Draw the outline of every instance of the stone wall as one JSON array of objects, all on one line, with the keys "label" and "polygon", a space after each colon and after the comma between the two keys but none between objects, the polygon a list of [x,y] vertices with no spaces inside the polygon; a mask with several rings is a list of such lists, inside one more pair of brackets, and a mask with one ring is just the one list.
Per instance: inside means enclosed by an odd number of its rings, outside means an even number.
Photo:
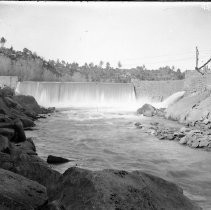
[{"label": "stone wall", "polygon": [[208,73],[204,75],[202,75],[196,71],[194,70],[192,71],[187,71],[185,76],[184,89],[187,93],[191,93],[199,91],[204,91],[206,89],[211,89],[211,73]]},{"label": "stone wall", "polygon": [[157,81],[142,81],[134,80],[133,83],[135,87],[136,96],[138,99],[141,98],[149,98],[154,101],[162,101],[174,93],[180,91],[182,91],[184,86],[184,80],[175,80]]},{"label": "stone wall", "polygon": [[0,85],[1,87],[5,85],[11,87],[12,88],[16,88],[18,81],[18,77],[16,76],[0,76]]}]

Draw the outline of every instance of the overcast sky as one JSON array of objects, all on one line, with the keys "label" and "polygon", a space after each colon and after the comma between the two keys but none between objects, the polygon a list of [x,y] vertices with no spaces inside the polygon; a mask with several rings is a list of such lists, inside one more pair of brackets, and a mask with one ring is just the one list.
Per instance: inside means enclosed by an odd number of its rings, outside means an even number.
[{"label": "overcast sky", "polygon": [[124,68],[140,66],[144,64],[148,68],[154,68],[167,65],[179,67],[183,70],[189,69],[193,69],[195,64],[195,46],[198,46],[200,53],[200,64],[211,56],[211,3],[168,3],[160,2],[154,3],[136,2],[102,2],[68,2],[64,3],[52,2],[0,2],[0,36],[4,36],[7,40],[6,46],[10,48],[11,44],[15,50],[21,50],[25,47],[47,59],[58,59],[70,62],[76,61],[80,64],[93,62],[98,64],[100,60],[109,61],[114,68],[120,60]]}]

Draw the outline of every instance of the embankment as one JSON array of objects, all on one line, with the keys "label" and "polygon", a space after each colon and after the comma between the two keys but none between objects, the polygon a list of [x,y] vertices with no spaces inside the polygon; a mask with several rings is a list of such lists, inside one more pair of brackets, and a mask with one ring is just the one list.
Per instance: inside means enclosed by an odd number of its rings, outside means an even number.
[{"label": "embankment", "polygon": [[182,98],[178,101],[167,108],[165,117],[170,119],[177,120],[181,123],[194,125],[198,123],[204,124],[209,124],[211,119],[211,84],[211,74],[202,75],[195,71],[189,71],[186,76],[186,79],[184,85],[184,89],[186,92],[183,98]]},{"label": "embankment", "polygon": [[168,127],[162,128],[162,125],[157,124],[152,128],[155,135],[161,140],[176,140],[183,144],[187,145],[194,148],[202,148],[211,149],[211,86],[211,74],[201,75],[195,71],[191,71],[187,73],[185,82],[184,83],[184,90],[186,91],[183,97],[178,100],[174,103],[169,105],[163,114],[166,119],[174,120],[184,125],[184,127],[180,129],[176,129],[172,127]]}]

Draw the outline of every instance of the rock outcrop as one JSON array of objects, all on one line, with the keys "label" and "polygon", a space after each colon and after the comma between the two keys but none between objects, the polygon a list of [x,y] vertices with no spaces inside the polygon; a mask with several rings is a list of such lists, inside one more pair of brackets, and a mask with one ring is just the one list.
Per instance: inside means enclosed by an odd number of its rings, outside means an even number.
[{"label": "rock outcrop", "polygon": [[70,161],[70,160],[65,158],[51,155],[50,154],[47,158],[47,163],[52,164],[57,164],[66,163]]},{"label": "rock outcrop", "polygon": [[157,115],[155,116],[164,117],[165,113],[165,108],[156,109],[156,108],[149,104],[144,104],[142,107],[137,110],[137,115],[142,115],[147,117],[151,117]]},{"label": "rock outcrop", "polygon": [[[161,140],[166,140],[164,139],[173,140],[178,140],[182,144],[187,145],[194,148],[206,148],[210,149],[211,147],[211,91],[207,89],[203,89],[203,91],[198,91],[190,93],[187,93],[181,98],[174,103],[169,105],[166,109],[155,109],[152,105],[146,104],[137,111],[137,114],[142,114],[150,117],[155,116],[164,117],[164,118],[177,121],[185,126],[184,128],[185,132],[183,130],[182,132],[175,128],[169,127],[163,129],[161,125],[155,126],[149,129],[149,133],[153,133],[155,135]],[[141,129],[146,129],[146,127],[140,124],[139,126],[136,122],[136,126]],[[191,133],[190,130],[194,130]]]},{"label": "rock outcrop", "polygon": [[20,119],[22,123],[24,128],[31,127],[35,125],[34,122],[39,116],[41,114],[46,114],[50,112],[53,112],[55,110],[52,108],[46,109],[39,106],[33,96],[14,95],[13,90],[12,92],[11,88],[9,92],[8,87],[4,87],[6,88],[0,89],[0,115],[1,121],[3,121],[2,117],[3,118],[5,118],[5,121],[10,122],[15,119]]},{"label": "rock outcrop", "polygon": [[211,100],[210,91],[206,91],[202,92],[198,92],[188,95],[187,95],[178,101],[167,108],[165,118],[176,120],[181,123],[194,125],[198,121],[202,121],[206,119],[210,120],[209,119],[209,114],[211,111]]},{"label": "rock outcrop", "polygon": [[149,104],[144,104],[142,107],[137,110],[137,114],[139,115],[143,114],[145,116],[150,117],[154,116],[157,112],[156,108]]},{"label": "rock outcrop", "polygon": [[177,141],[181,144],[189,146],[193,148],[203,148],[209,150],[211,149],[211,131],[207,130],[205,131],[197,129],[194,127],[189,127],[191,126],[179,128],[177,127],[165,126],[161,123],[152,123],[150,126],[139,123],[135,123],[135,126],[140,129],[141,129],[147,133],[155,135],[159,140],[172,140]]},{"label": "rock outcrop", "polygon": [[34,98],[30,96],[15,96],[13,91],[9,88],[0,89],[0,155],[0,168],[16,173],[25,177],[31,180],[36,181],[46,187],[48,191],[49,196],[53,195],[53,190],[54,183],[60,178],[60,173],[51,169],[46,162],[37,156],[36,152],[36,148],[32,139],[25,136],[24,128],[34,126],[34,122],[39,116],[39,114],[46,114],[50,112],[54,111],[54,109],[45,109],[39,106]]},{"label": "rock outcrop", "polygon": [[11,152],[10,151],[10,146],[11,148],[10,143],[10,142],[8,138],[2,135],[0,135],[0,152],[7,153]]},{"label": "rock outcrop", "polygon": [[183,195],[182,189],[171,183],[155,176],[138,171],[129,172],[109,169],[100,171],[91,171],[74,167],[68,169],[62,176],[59,182],[57,191],[58,191],[57,199],[52,202],[49,206],[53,209],[64,209],[68,210],[73,209],[97,209],[101,210],[108,209],[112,210],[119,209],[124,210],[133,209],[152,210],[156,209],[187,210],[196,210],[200,209],[197,205],[193,204],[190,200]]},{"label": "rock outcrop", "polygon": [[9,171],[2,169],[0,169],[0,209],[9,210],[32,210],[40,208],[46,204],[48,200],[47,194],[46,192],[46,188],[38,183],[28,179],[24,177]]},{"label": "rock outcrop", "polygon": [[11,171],[41,184],[47,188],[48,196],[51,197],[55,195],[54,190],[55,184],[58,180],[60,177],[60,173],[50,168],[47,163],[36,155],[30,155],[23,152],[19,150],[15,150],[10,154],[0,153],[0,168]]}]

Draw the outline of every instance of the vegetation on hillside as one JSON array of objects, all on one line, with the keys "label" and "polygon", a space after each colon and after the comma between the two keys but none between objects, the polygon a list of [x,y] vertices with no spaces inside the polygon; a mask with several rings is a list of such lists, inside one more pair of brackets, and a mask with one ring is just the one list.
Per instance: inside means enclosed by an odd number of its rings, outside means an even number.
[{"label": "vegetation on hillside", "polygon": [[172,67],[167,66],[154,70],[147,69],[144,65],[129,69],[123,69],[120,60],[118,63],[116,68],[112,67],[109,62],[105,62],[105,67],[103,67],[104,62],[100,61],[98,65],[91,63],[86,63],[81,66],[75,62],[56,61],[52,60],[47,61],[43,58],[32,52],[29,49],[25,48],[21,51],[16,51],[12,48],[5,48],[4,46],[6,39],[2,37],[0,41],[1,45],[0,52],[0,59],[5,58],[10,60],[4,63],[0,62],[0,75],[14,75],[18,76],[20,80],[49,81],[61,81],[104,82],[118,82],[123,83],[130,82],[134,79],[143,80],[179,80],[184,78],[184,73],[181,72],[180,69],[176,69]]}]

